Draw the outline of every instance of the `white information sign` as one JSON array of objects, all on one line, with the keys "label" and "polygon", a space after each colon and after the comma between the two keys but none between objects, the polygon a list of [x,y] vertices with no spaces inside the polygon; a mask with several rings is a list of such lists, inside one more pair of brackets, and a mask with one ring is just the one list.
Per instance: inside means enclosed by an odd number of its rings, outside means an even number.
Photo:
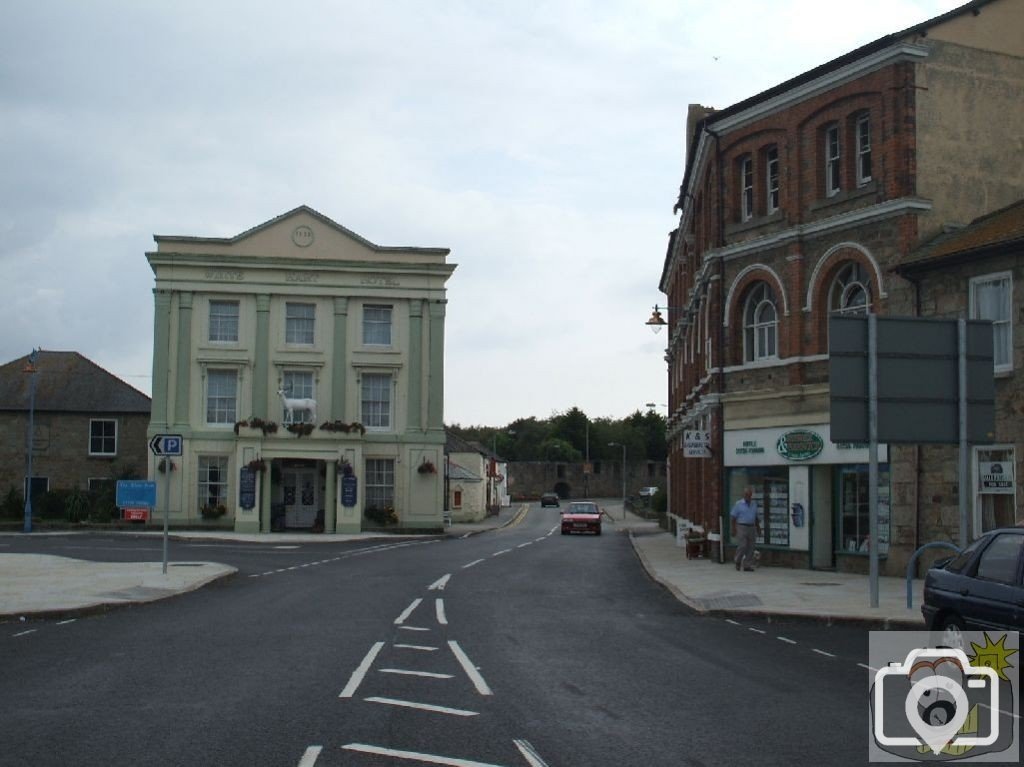
[{"label": "white information sign", "polygon": [[984,494],[1015,494],[1014,468],[1012,460],[1001,462],[979,462],[980,492]]},{"label": "white information sign", "polygon": [[702,430],[686,430],[684,433],[684,457],[703,458],[708,458],[712,456],[709,448],[710,440],[710,432]]}]

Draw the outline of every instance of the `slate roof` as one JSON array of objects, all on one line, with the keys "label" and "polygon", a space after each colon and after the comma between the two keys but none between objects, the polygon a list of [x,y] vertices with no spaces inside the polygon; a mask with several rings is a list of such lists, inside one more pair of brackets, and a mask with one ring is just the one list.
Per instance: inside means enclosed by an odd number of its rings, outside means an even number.
[{"label": "slate roof", "polygon": [[[128,413],[149,414],[151,410],[151,399],[131,386],[77,352],[45,351],[40,349],[36,363],[35,410],[42,411],[88,413]],[[27,355],[0,366],[0,411],[27,411],[29,407],[29,385],[31,376],[24,371],[29,359]]]},{"label": "slate roof", "polygon": [[1024,256],[1024,198],[1006,207],[977,218],[964,228],[942,233],[915,250],[894,270],[898,273],[914,273],[956,262],[1017,250]]},{"label": "slate roof", "polygon": [[454,462],[449,460],[448,476],[450,480],[470,481],[479,482],[483,481],[482,478],[469,470]]}]

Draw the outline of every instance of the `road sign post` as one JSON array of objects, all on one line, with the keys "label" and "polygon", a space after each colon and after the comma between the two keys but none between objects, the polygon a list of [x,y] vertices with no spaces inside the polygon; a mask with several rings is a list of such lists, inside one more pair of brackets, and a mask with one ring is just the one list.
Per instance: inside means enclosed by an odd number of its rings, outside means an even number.
[{"label": "road sign post", "polygon": [[168,567],[169,513],[170,481],[171,474],[174,469],[174,463],[171,457],[180,457],[182,453],[183,437],[178,434],[157,434],[149,441],[150,448],[155,457],[162,459],[159,470],[166,474],[163,537],[163,564],[162,571],[166,576]]}]

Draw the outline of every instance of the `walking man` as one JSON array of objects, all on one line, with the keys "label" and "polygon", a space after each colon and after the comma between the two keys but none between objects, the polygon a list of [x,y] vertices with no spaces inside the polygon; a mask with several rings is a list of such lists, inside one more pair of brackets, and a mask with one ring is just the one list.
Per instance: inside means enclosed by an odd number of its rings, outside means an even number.
[{"label": "walking man", "polygon": [[733,539],[737,541],[737,548],[735,556],[735,564],[736,570],[753,571],[754,557],[755,535],[760,535],[757,513],[758,509],[757,504],[752,498],[753,491],[752,487],[748,486],[744,489],[743,498],[736,502],[730,513]]}]

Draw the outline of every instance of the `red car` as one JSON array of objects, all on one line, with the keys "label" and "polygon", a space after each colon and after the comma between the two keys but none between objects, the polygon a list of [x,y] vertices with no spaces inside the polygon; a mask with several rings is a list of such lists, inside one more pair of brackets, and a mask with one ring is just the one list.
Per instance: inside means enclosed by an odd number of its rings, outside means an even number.
[{"label": "red car", "polygon": [[601,511],[595,502],[572,502],[561,514],[561,534],[565,535],[571,533],[593,532],[597,535],[601,535]]}]

